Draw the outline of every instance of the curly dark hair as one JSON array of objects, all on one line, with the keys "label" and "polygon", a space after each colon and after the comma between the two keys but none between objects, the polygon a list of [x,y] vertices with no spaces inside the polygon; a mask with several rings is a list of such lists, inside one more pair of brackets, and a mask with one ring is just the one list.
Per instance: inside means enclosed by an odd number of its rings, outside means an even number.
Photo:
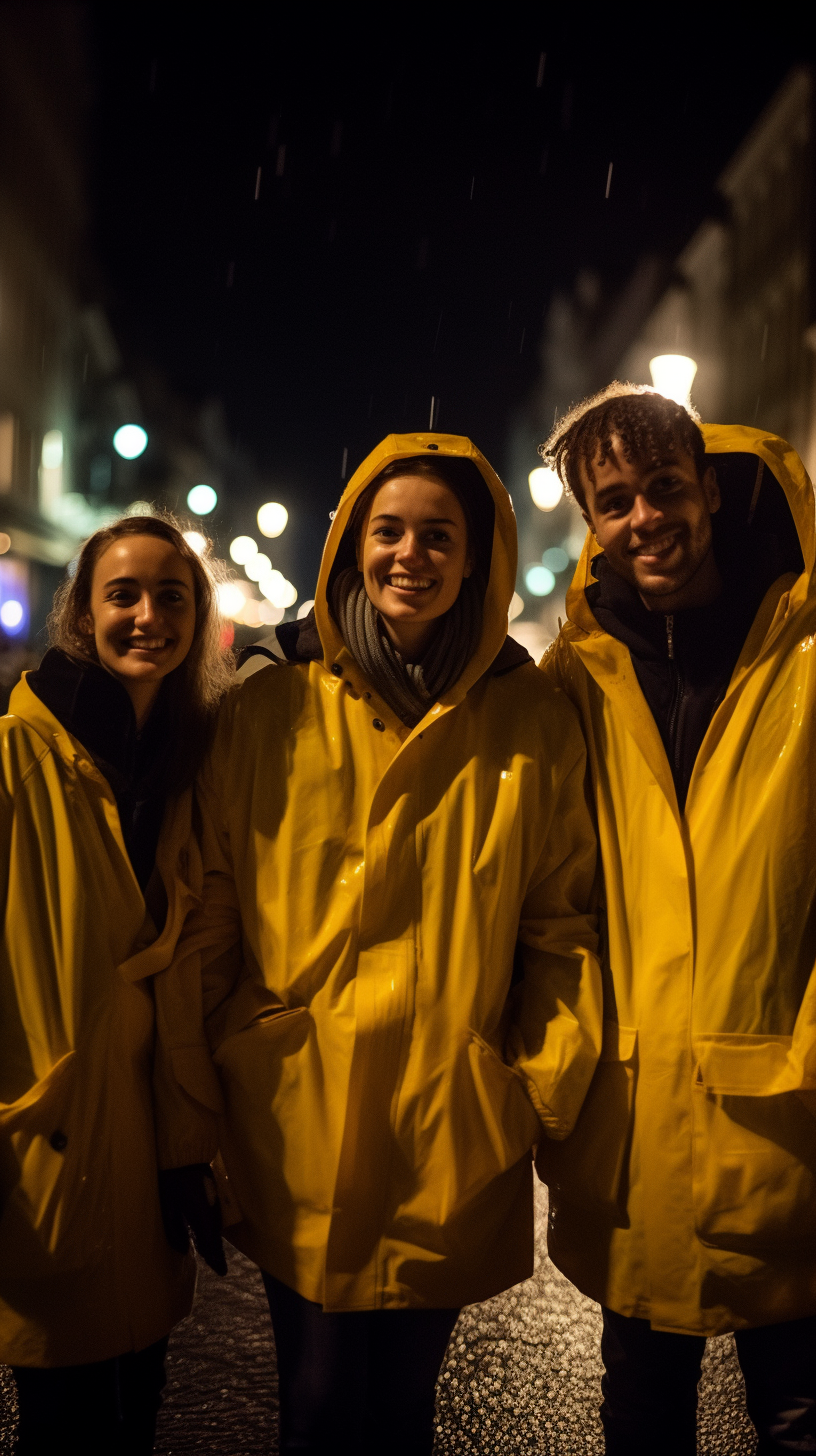
[{"label": "curly dark hair", "polygon": [[644,461],[657,466],[684,451],[693,457],[700,478],[705,470],[705,446],[696,411],[689,405],[681,405],[646,386],[615,381],[598,393],[573,406],[557,424],[539,452],[547,464],[557,472],[566,489],[586,511],[586,502],[580,467],[594,480],[593,462],[604,463],[612,452],[612,436],[616,437],[626,461]]}]

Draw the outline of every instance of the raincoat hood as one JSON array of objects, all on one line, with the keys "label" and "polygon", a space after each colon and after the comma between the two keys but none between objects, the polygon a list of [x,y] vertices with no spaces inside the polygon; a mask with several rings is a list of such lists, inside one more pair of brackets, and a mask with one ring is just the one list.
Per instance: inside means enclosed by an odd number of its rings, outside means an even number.
[{"label": "raincoat hood", "polygon": [[[813,489],[798,454],[780,437],[746,426],[702,425],[707,463],[715,467],[722,500],[720,509],[713,517],[714,547],[716,556],[743,554],[745,568],[761,572],[767,588],[781,576],[791,572],[797,578],[785,595],[779,624],[800,608],[815,591],[813,579],[816,560]],[[594,583],[593,561],[602,551],[589,530],[566,600],[567,619],[588,633],[601,631],[586,599],[585,590]]]},{"label": "raincoat hood", "polygon": [[483,606],[482,631],[477,649],[460,678],[440,699],[445,707],[460,702],[470,688],[491,665],[503,646],[507,635],[509,606],[513,595],[517,563],[517,536],[515,516],[509,494],[487,460],[470,440],[462,436],[434,433],[390,434],[368,455],[349,481],[333,519],[324,550],[315,597],[315,618],[325,667],[340,660],[346,652],[342,637],[329,605],[329,591],[338,557],[345,553],[348,545],[346,534],[356,502],[367,487],[385,467],[402,458],[445,456],[470,460],[478,470],[487,488],[494,507],[493,536],[489,575]]}]

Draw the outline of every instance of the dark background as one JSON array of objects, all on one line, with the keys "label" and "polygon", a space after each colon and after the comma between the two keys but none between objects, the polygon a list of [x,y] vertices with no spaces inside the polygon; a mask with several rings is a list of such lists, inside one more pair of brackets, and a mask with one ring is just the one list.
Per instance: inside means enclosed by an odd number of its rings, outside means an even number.
[{"label": "dark background", "polygon": [[343,452],[348,451],[348,475],[384,433],[428,428],[432,395],[439,401],[438,428],[472,436],[501,472],[510,418],[535,388],[541,322],[554,287],[570,285],[580,267],[595,268],[610,298],[644,252],[671,258],[714,204],[713,180],[792,64],[813,54],[803,18],[792,26],[790,11],[764,12],[761,30],[745,27],[746,9],[714,7],[723,32],[712,35],[706,10],[572,11],[566,21],[552,7],[493,6],[483,10],[299,11],[306,19],[295,29],[282,6],[102,5],[90,8],[96,87],[92,164],[94,240],[112,321],[131,367],[158,370],[168,386],[193,403],[222,400],[229,433],[291,512],[314,573],[328,513],[340,493]]}]

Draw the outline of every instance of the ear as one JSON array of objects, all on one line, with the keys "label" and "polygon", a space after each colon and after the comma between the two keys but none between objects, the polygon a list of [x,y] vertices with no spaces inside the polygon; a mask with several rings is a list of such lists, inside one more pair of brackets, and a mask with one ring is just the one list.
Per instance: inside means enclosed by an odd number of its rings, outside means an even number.
[{"label": "ear", "polygon": [[469,553],[466,559],[465,566],[463,573],[463,578],[469,578],[473,573],[475,567],[475,563],[471,555]]},{"label": "ear", "polygon": [[94,626],[93,619],[90,613],[85,613],[78,621],[78,625],[79,629],[84,635],[94,637]]},{"label": "ear", "polygon": [[703,475],[701,483],[708,505],[710,513],[715,513],[721,507],[721,497],[717,477],[713,466],[709,466]]},{"label": "ear", "polygon": [[593,537],[597,540],[597,538],[592,520],[586,509],[582,508],[581,513],[583,519]]}]

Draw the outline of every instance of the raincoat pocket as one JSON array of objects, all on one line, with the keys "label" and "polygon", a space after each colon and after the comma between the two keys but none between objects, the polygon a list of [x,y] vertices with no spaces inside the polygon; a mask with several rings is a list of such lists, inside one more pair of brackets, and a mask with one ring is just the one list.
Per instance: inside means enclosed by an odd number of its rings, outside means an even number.
[{"label": "raincoat pocket", "polygon": [[303,1157],[312,1146],[310,1109],[299,1094],[308,1085],[301,1058],[308,1044],[313,1021],[307,1008],[292,1008],[259,1018],[226,1038],[213,1053],[224,1097],[227,1121],[223,1122],[221,1151],[234,1197],[247,1222],[261,1229],[269,1225],[268,1209],[275,1209],[275,1217],[286,1220],[291,1212],[290,1161],[318,1166],[318,1160]]},{"label": "raincoat pocket", "polygon": [[530,1153],[541,1132],[541,1123],[527,1093],[521,1075],[505,1062],[479,1034],[471,1030],[466,1043],[464,1060],[460,1064],[462,1082],[457,1096],[451,1098],[453,1113],[451,1160],[457,1171],[451,1204],[460,1206]]},{"label": "raincoat pocket", "polygon": [[104,1256],[110,1236],[110,1197],[104,1172],[99,1163],[99,1150],[78,1105],[76,1052],[69,1052],[20,1099],[0,1107],[0,1268],[17,1278],[36,1278],[90,1266]]},{"label": "raincoat pocket", "polygon": [[540,1178],[571,1203],[581,1206],[601,1207],[624,1216],[628,1180],[626,1176],[631,1139],[636,1073],[637,1030],[605,1019],[600,1058],[574,1130],[565,1140],[559,1142],[544,1138],[539,1145],[536,1166]]},{"label": "raincoat pocket", "polygon": [[697,1039],[694,1046],[698,1061],[693,1103],[693,1190],[696,1231],[703,1244],[764,1257],[790,1253],[794,1248],[811,1247],[816,1239],[816,1132],[811,1114],[795,1091],[773,1093],[791,1039],[721,1035]]}]

